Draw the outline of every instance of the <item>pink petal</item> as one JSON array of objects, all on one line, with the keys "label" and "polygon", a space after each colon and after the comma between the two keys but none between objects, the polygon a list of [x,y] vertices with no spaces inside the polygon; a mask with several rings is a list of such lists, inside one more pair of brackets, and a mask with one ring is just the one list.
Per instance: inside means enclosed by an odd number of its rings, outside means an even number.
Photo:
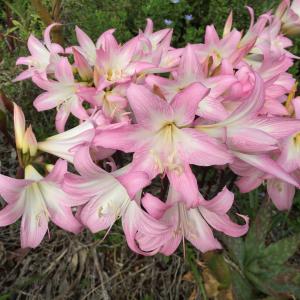
[{"label": "pink petal", "polygon": [[212,200],[206,201],[201,201],[200,204],[201,207],[204,207],[209,210],[212,211],[217,214],[226,214],[231,207],[233,203],[234,199],[234,194],[230,191],[228,190],[226,186],[225,186],[222,191],[217,194]]},{"label": "pink petal", "polygon": [[26,191],[25,207],[21,223],[21,247],[24,248],[30,247],[31,248],[36,248],[40,244],[48,229],[48,219],[42,205],[43,200],[40,191],[38,195],[34,195],[28,191]]},{"label": "pink petal", "polygon": [[168,119],[172,119],[173,112],[170,106],[163,100],[162,100],[148,90],[148,89],[141,85],[131,84],[127,91],[127,95],[129,103],[133,111],[136,118],[137,122],[143,126],[147,127],[151,127],[155,126],[156,120],[158,121],[164,117],[166,122]]},{"label": "pink petal", "polygon": [[298,131],[300,131],[300,120],[292,119],[284,117],[257,117],[243,123],[244,126],[247,127],[255,128],[263,131],[274,137],[276,139],[281,139],[289,136],[294,133]]},{"label": "pink petal", "polygon": [[123,45],[121,49],[119,54],[119,58],[121,62],[122,63],[120,64],[125,66],[129,64],[132,58],[136,51],[139,40],[135,37],[134,37]]},{"label": "pink petal", "polygon": [[163,255],[169,256],[173,254],[177,249],[180,244],[181,240],[182,240],[182,236],[178,234],[176,236],[176,234],[172,236],[171,237],[171,238],[167,240],[165,244],[164,244],[160,250],[160,253],[165,254]]},{"label": "pink petal", "polygon": [[206,252],[211,250],[220,249],[222,248],[221,244],[214,238],[213,233],[211,229],[205,221],[200,214],[197,209],[191,209],[187,211],[187,215],[189,227],[189,231],[186,232],[186,238],[198,249],[202,252]]},{"label": "pink petal", "polygon": [[61,228],[70,232],[76,233],[80,232],[82,228],[82,224],[75,218],[70,207],[66,207],[62,205],[60,205],[58,210],[49,209],[51,219],[55,224]]},{"label": "pink petal", "polygon": [[43,44],[36,38],[31,34],[29,37],[27,44],[30,52],[36,59],[45,59],[43,58],[49,56],[49,53]]},{"label": "pink petal", "polygon": [[147,24],[144,31],[145,35],[149,35],[153,33],[153,21],[149,18],[147,18]]},{"label": "pink petal", "polygon": [[272,175],[297,187],[299,186],[296,180],[283,169],[274,161],[268,156],[263,154],[257,155],[253,155],[245,154],[238,152],[234,152],[234,155],[238,157],[240,159],[257,168],[262,171]]},{"label": "pink petal", "polygon": [[268,193],[274,204],[278,210],[290,210],[292,206],[295,193],[295,187],[292,185],[283,181],[273,178],[275,179],[269,179],[267,182],[267,189]]},{"label": "pink petal", "polygon": [[160,199],[154,196],[147,192],[141,200],[141,202],[146,211],[153,217],[158,220],[160,219],[168,208],[168,205],[160,200]]},{"label": "pink petal", "polygon": [[215,25],[211,25],[206,27],[205,36],[205,44],[210,45],[214,45],[218,44],[219,40],[219,38],[214,26]]},{"label": "pink petal", "polygon": [[64,57],[60,59],[55,68],[55,76],[58,81],[64,83],[69,84],[73,84],[74,82],[74,78],[73,74],[72,67],[69,62],[67,58]]},{"label": "pink petal", "polygon": [[239,225],[231,221],[228,215],[224,214],[225,215],[218,214],[214,212],[210,211],[203,207],[201,207],[200,210],[201,214],[210,225],[217,230],[222,232],[226,234],[227,235],[234,237],[238,237],[244,235],[248,230],[248,217],[240,215],[245,221],[247,223],[244,225]]},{"label": "pink petal", "polygon": [[228,113],[221,102],[217,99],[209,97],[205,97],[202,101],[201,100],[198,107],[197,114],[198,115],[206,119],[214,121],[221,121],[225,120],[228,116]]},{"label": "pink petal", "polygon": [[23,212],[24,206],[24,205],[23,201],[18,201],[15,203],[6,205],[1,211],[0,209],[0,226],[6,226],[15,223],[21,216]]},{"label": "pink petal", "polygon": [[171,104],[174,111],[175,117],[175,121],[178,126],[185,126],[192,123],[194,121],[199,102],[208,94],[209,90],[200,83],[193,83],[182,91],[177,94]]},{"label": "pink petal", "polygon": [[86,120],[90,117],[89,116],[87,112],[83,106],[81,101],[80,101],[76,95],[72,97],[71,102],[71,110],[72,114],[80,120]]},{"label": "pink petal", "polygon": [[60,133],[64,132],[66,123],[69,117],[70,113],[69,106],[67,105],[61,105],[61,106],[57,111],[55,119],[55,124],[56,130]]},{"label": "pink petal", "polygon": [[127,242],[130,249],[137,253],[147,256],[155,254],[159,251],[164,241],[160,237],[156,240],[161,242],[155,244],[152,249],[148,249],[151,247],[147,247],[147,252],[143,251],[139,246],[136,239],[137,235],[140,234],[151,237],[155,238],[164,234],[169,231],[169,227],[159,222],[150,216],[145,213],[135,202],[136,201],[131,201],[122,219],[122,223]]},{"label": "pink petal", "polygon": [[64,178],[64,176],[67,172],[67,169],[68,165],[67,161],[60,159],[58,159],[55,164],[53,168],[49,174],[43,179],[46,181],[52,181],[56,183],[62,183]]},{"label": "pink petal", "polygon": [[31,69],[27,69],[29,70],[26,70],[20,73],[13,81],[14,82],[21,81],[29,78],[33,76],[34,72],[35,71]]},{"label": "pink petal", "polygon": [[[201,166],[220,165],[232,162],[232,156],[224,146],[211,137],[194,129],[190,128],[185,128],[180,130],[184,133],[183,134],[181,140],[181,151],[183,151],[186,160],[189,164],[193,164]],[[187,149],[186,145],[190,145]]]},{"label": "pink petal", "polygon": [[111,48],[116,49],[118,48],[118,43],[113,34],[115,30],[116,29],[109,29],[101,34],[96,43],[96,48],[98,49],[102,48],[105,51],[109,51]]},{"label": "pink petal", "polygon": [[125,152],[134,152],[136,149],[137,138],[135,137],[135,133],[137,133],[137,127],[130,125],[125,125],[118,128],[114,129],[101,130],[97,131],[93,143],[96,146],[101,146],[105,148],[109,148],[121,150]]},{"label": "pink petal", "polygon": [[51,42],[50,33],[53,27],[59,26],[62,24],[58,23],[53,23],[48,26],[47,27],[44,32],[44,41],[47,47],[51,52],[58,53],[63,53],[64,51],[63,47],[57,44],[55,44]]},{"label": "pink petal", "polygon": [[148,175],[144,172],[134,172],[130,171],[116,177],[119,182],[125,187],[130,198],[133,199],[137,192],[141,190],[145,187],[152,183],[149,179]]},{"label": "pink petal", "polygon": [[46,90],[48,91],[52,89],[54,85],[53,81],[50,81],[46,79],[42,76],[39,74],[37,73],[32,76],[32,80],[36,85],[42,89]]},{"label": "pink petal", "polygon": [[[180,171],[174,170],[176,171],[169,170],[167,171],[168,179],[170,180],[170,184],[177,192],[181,194],[182,198],[182,200],[186,203],[187,207],[194,207],[198,205],[199,203],[199,193],[198,188],[197,181],[188,164],[184,166],[182,166],[184,170]],[[189,191],[188,193],[185,191]]]},{"label": "pink petal", "polygon": [[87,60],[80,52],[73,47],[73,49],[72,49],[74,57],[75,65],[82,79],[86,81],[92,78],[93,77],[93,73],[92,69],[89,64]]},{"label": "pink petal", "polygon": [[0,174],[0,194],[7,203],[12,204],[18,200],[20,196],[20,194],[24,189],[25,187],[31,183],[31,181],[30,180],[26,180],[11,178],[7,176],[3,175]]},{"label": "pink petal", "polygon": [[88,145],[86,146],[82,146],[76,153],[74,157],[74,165],[77,171],[83,176],[89,178],[93,178],[101,176],[101,174],[107,174],[104,170],[97,166],[93,161],[90,155],[90,150]]},{"label": "pink petal", "polygon": [[95,132],[93,123],[90,121],[86,121],[71,129],[48,138],[44,141],[38,143],[38,148],[43,151],[52,154],[56,156],[67,160],[68,161],[72,162],[76,152],[81,146],[86,144],[90,144],[94,136]]},{"label": "pink petal", "polygon": [[239,189],[241,193],[247,193],[257,188],[262,184],[263,180],[262,178],[254,176],[245,176],[243,177],[242,177],[238,180],[235,183],[235,184]]},{"label": "pink petal", "polygon": [[193,78],[198,78],[202,76],[202,72],[199,61],[193,48],[189,43],[184,49],[182,55],[180,62],[179,68],[178,69],[178,73],[179,77],[185,78],[188,76],[192,76],[187,74],[192,74]]},{"label": "pink petal", "polygon": [[242,102],[242,104],[224,121],[220,123],[225,125],[233,123],[243,119],[248,119],[252,116],[256,114],[262,107],[264,103],[264,86],[263,81],[259,75],[255,72],[254,71],[255,83],[255,84],[252,92],[248,99]]},{"label": "pink petal", "polygon": [[57,106],[58,102],[60,99],[58,94],[53,92],[46,92],[44,93],[43,93],[36,98],[33,103],[34,107],[39,111],[42,111],[51,109]]},{"label": "pink petal", "polygon": [[93,42],[83,30],[82,30],[77,26],[76,25],[75,30],[77,39],[82,49],[87,53],[91,53],[94,51],[96,51],[95,46]]},{"label": "pink petal", "polygon": [[66,193],[72,197],[70,204],[65,206],[76,206],[84,204],[87,202],[95,195],[99,192],[99,182],[98,178],[96,179],[89,179],[73,174],[69,173],[65,175],[63,185],[63,189]]},{"label": "pink petal", "polygon": [[25,65],[31,65],[32,61],[32,57],[30,56],[26,57],[19,57],[16,62],[16,65],[24,64]]},{"label": "pink petal", "polygon": [[91,232],[94,233],[98,232],[102,230],[108,229],[113,225],[116,220],[114,215],[113,214],[101,215],[101,213],[99,213],[97,208],[93,208],[94,205],[95,207],[95,200],[91,200],[88,204],[84,206],[80,214],[80,218],[83,224],[87,227],[88,227]]},{"label": "pink petal", "polygon": [[265,133],[261,130],[252,128],[246,128],[241,126],[239,127],[228,128],[227,133],[227,138],[226,142],[230,149],[243,152],[250,153],[268,152],[278,148],[278,141],[269,134]]}]

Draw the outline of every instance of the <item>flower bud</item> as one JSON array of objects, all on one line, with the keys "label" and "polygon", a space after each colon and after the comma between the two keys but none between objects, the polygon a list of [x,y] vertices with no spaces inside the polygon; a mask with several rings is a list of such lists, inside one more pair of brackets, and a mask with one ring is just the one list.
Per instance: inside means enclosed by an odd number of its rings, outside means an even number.
[{"label": "flower bud", "polygon": [[16,104],[14,102],[14,123],[15,137],[16,145],[17,149],[22,149],[23,142],[25,131],[25,118],[21,108]]},{"label": "flower bud", "polygon": [[25,133],[23,143],[22,150],[23,154],[27,154],[25,153],[29,152],[30,156],[35,156],[37,152],[37,141],[32,129],[31,124],[27,129]]},{"label": "flower bud", "polygon": [[85,57],[79,52],[74,48],[73,47],[73,51],[74,57],[75,65],[81,78],[86,81],[90,80],[93,76],[93,72]]}]

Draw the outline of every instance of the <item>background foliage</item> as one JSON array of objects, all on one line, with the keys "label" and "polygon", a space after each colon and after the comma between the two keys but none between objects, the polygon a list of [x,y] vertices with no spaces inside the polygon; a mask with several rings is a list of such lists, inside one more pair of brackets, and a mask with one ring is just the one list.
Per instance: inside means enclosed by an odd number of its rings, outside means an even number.
[{"label": "background foliage", "polygon": [[[18,228],[0,229],[0,300],[9,299],[53,299],[59,295],[63,299],[173,299],[234,299],[242,300],[263,299],[283,299],[300,298],[300,280],[299,276],[300,256],[298,251],[300,230],[300,194],[296,195],[293,210],[289,213],[279,213],[265,198],[265,190],[262,188],[246,195],[238,195],[234,210],[249,215],[254,221],[246,238],[234,239],[220,237],[225,247],[225,251],[201,255],[186,245],[185,258],[182,250],[172,257],[141,258],[129,252],[120,233],[120,227],[116,226],[103,244],[102,233],[93,236],[87,232],[75,237],[65,234],[53,226],[50,242],[46,240],[42,247],[29,253],[18,250]],[[22,0],[2,1],[0,3],[0,82],[1,98],[5,95],[23,107],[27,120],[31,121],[39,139],[50,135],[54,131],[53,112],[37,113],[32,106],[33,100],[40,91],[29,81],[13,84],[12,80],[20,70],[15,64],[16,58],[27,54],[26,41],[31,33],[40,38],[46,25],[53,21],[58,21],[64,24],[61,32],[55,33],[65,45],[76,44],[74,29],[75,25],[79,26],[95,41],[100,33],[110,28],[116,28],[116,37],[122,43],[138,33],[145,26],[147,17],[153,18],[156,30],[166,27],[167,22],[174,30],[173,46],[178,47],[202,41],[206,25],[214,23],[220,33],[231,8],[234,13],[234,26],[247,31],[250,21],[245,5],[253,6],[256,16],[274,7],[280,2],[276,0],[182,0],[178,1],[160,0],[64,0],[30,1]],[[0,136],[0,145],[1,173],[13,175],[15,173],[14,150],[9,148],[4,138]],[[290,70],[297,79],[300,75],[299,65],[297,62]],[[215,175],[208,170],[204,172],[207,182],[213,182]],[[300,40],[297,39],[293,48],[295,54],[300,56]],[[11,129],[11,117],[7,116],[8,125]]]}]

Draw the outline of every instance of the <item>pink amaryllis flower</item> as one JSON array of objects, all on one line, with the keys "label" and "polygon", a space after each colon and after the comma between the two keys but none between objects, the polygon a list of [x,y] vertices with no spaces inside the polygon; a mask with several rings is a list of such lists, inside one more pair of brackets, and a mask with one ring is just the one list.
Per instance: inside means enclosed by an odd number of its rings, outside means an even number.
[{"label": "pink amaryllis flower", "polygon": [[71,113],[79,119],[84,121],[89,117],[82,105],[83,99],[78,94],[82,86],[80,83],[76,83],[71,66],[67,58],[61,58],[55,68],[55,77],[57,81],[50,80],[39,77],[34,77],[33,80],[38,86],[46,91],[37,97],[34,101],[35,108],[39,111],[48,110],[57,107],[56,123],[56,127],[59,132],[63,131],[68,118]]},{"label": "pink amaryllis flower", "polygon": [[[203,97],[207,95],[208,89],[198,83],[194,83],[183,91],[177,94],[171,104],[160,98],[152,93],[146,88],[140,85],[132,84],[129,88],[127,94],[129,103],[136,120],[136,124],[121,126],[106,130],[99,130],[96,135],[94,141],[95,145],[99,145],[108,148],[118,149],[127,152],[134,152],[133,163],[133,169],[147,173],[152,180],[157,174],[166,173],[173,187],[182,194],[188,206],[195,206],[198,202],[198,189],[196,180],[189,165],[192,164],[203,166],[223,164],[230,162],[232,158],[223,145],[213,138],[190,127],[193,123],[199,102]],[[189,193],[185,192],[189,189]]]},{"label": "pink amaryllis flower", "polygon": [[50,219],[58,226],[70,232],[77,233],[81,230],[82,226],[75,218],[72,213],[71,207],[78,205],[77,200],[63,191],[61,187],[64,175],[67,171],[67,165],[66,161],[58,160],[50,173],[45,177],[41,176],[32,165],[28,165],[25,169],[25,179],[14,179],[0,174],[0,194],[8,204],[0,212],[0,226],[6,226],[15,222],[22,216],[21,227],[21,248],[29,247],[34,248],[40,244],[48,229],[48,223]]},{"label": "pink amaryllis flower", "polygon": [[105,43],[103,47],[97,50],[97,54],[95,67],[94,71],[94,81],[97,88],[99,92],[108,87],[116,83],[120,83],[129,82],[132,78],[134,76],[147,69],[155,67],[152,63],[149,63],[144,61],[134,60],[134,56],[136,53],[140,42],[139,37],[135,37],[130,40],[123,45],[119,45],[117,41],[111,33],[106,36],[104,40]]},{"label": "pink amaryllis flower", "polygon": [[282,23],[281,28],[284,34],[293,36],[294,35],[298,35],[300,32],[300,1],[298,0],[293,0],[291,4],[291,0],[283,0],[278,7],[275,14],[280,19]]},{"label": "pink amaryllis flower", "polygon": [[[202,200],[199,206],[192,208],[187,208],[180,198],[182,196],[170,187],[166,204],[150,194],[146,194],[142,201],[143,206],[152,216],[169,225],[171,228],[167,235],[164,235],[164,244],[159,251],[166,255],[171,255],[178,247],[181,241],[187,239],[199,250],[203,252],[222,248],[221,244],[214,237],[211,227],[230,236],[237,237],[244,235],[248,229],[248,217],[240,215],[245,221],[245,225],[239,225],[232,222],[227,214],[233,203],[234,198],[234,194],[225,187],[216,197],[209,201]],[[158,235],[156,239],[151,239],[147,236],[139,233],[137,237],[140,247],[146,251],[152,248],[155,243],[161,238]]]},{"label": "pink amaryllis flower", "polygon": [[[244,161],[238,160],[240,161],[235,161],[235,163],[231,165],[231,169],[241,177],[234,183],[239,187],[240,192],[244,193],[248,193],[253,190],[257,188],[265,181],[267,185],[267,191],[272,201],[278,210],[290,210],[291,206],[292,206],[296,188],[295,187],[295,182],[293,185],[285,180],[278,178],[250,165]],[[291,174],[296,181],[299,182],[300,177],[298,170],[294,170]],[[270,158],[269,161],[272,169],[274,164],[274,163]],[[281,165],[281,169],[290,174],[284,167],[284,165]]]},{"label": "pink amaryllis flower", "polygon": [[66,49],[67,54],[68,53],[72,53],[74,49],[80,53],[88,62],[90,66],[94,66],[96,62],[96,55],[97,49],[104,48],[106,47],[106,38],[110,39],[111,36],[115,30],[114,29],[110,29],[102,33],[95,44],[91,39],[82,29],[77,26],[75,28],[76,35],[79,45],[80,46],[74,46]]},{"label": "pink amaryllis flower", "polygon": [[64,190],[78,199],[81,205],[79,217],[83,224],[89,228],[94,233],[101,230],[110,229],[117,219],[122,218],[122,223],[124,231],[129,247],[134,251],[141,254],[148,255],[156,254],[159,244],[148,252],[141,251],[136,241],[136,236],[138,232],[146,235],[150,237],[155,235],[162,234],[168,230],[168,226],[161,224],[142,210],[139,204],[138,195],[143,187],[149,184],[149,179],[145,172],[129,172],[125,169],[120,169],[114,172],[108,173],[93,163],[89,153],[89,147],[82,147],[77,153],[74,162],[75,167],[81,176],[73,174],[66,174],[64,181]]},{"label": "pink amaryllis flower", "polygon": [[168,28],[153,32],[153,22],[151,19],[147,18],[147,24],[143,33],[140,33],[140,35],[142,34],[147,40],[147,42],[145,44],[146,48],[149,48],[146,50],[151,51],[156,50],[160,44],[164,42],[164,39],[168,38],[168,34],[171,33],[172,29]]},{"label": "pink amaryllis flower", "polygon": [[297,182],[274,161],[270,157],[267,153],[278,148],[279,140],[289,135],[299,127],[300,123],[295,120],[283,118],[271,118],[258,116],[258,113],[264,104],[263,84],[261,79],[258,74],[254,73],[255,79],[254,89],[248,99],[232,112],[228,118],[221,122],[215,124],[201,125],[196,126],[199,130],[211,135],[219,138],[225,142],[234,156],[263,171],[297,186]]},{"label": "pink amaryllis flower", "polygon": [[54,71],[55,64],[60,60],[59,53],[64,53],[64,49],[58,44],[51,42],[50,36],[50,32],[53,27],[61,24],[55,23],[48,26],[44,32],[44,43],[41,42],[35,37],[31,34],[29,38],[27,43],[31,56],[18,58],[16,64],[18,65],[22,64],[28,66],[28,69],[19,74],[13,81],[20,81],[32,77],[36,74],[46,79],[46,74],[55,72]]},{"label": "pink amaryllis flower", "polygon": [[154,89],[158,87],[168,102],[171,102],[178,92],[183,90],[190,85],[197,82],[202,84],[209,89],[209,94],[200,101],[197,111],[197,115],[216,121],[222,120],[228,116],[226,109],[222,106],[222,95],[233,83],[237,81],[233,75],[220,75],[207,78],[204,74],[203,66],[201,65],[199,60],[193,47],[189,44],[184,48],[180,62],[178,67],[174,73],[174,80],[153,75],[149,75],[146,79],[146,83]]}]

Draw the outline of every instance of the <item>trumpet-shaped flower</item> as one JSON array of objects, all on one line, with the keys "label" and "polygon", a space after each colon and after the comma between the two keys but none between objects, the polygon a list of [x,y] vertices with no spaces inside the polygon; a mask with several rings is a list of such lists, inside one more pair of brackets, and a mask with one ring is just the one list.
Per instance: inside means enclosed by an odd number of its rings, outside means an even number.
[{"label": "trumpet-shaped flower", "polygon": [[0,174],[0,194],[8,204],[0,211],[0,226],[5,226],[14,223],[22,216],[21,227],[21,244],[22,248],[28,247],[33,248],[37,247],[41,242],[48,229],[48,223],[50,219],[58,226],[70,232],[77,233],[81,230],[82,225],[75,218],[72,213],[71,207],[78,204],[76,199],[70,196],[62,190],[61,186],[64,175],[67,171],[67,163],[62,160],[58,160],[51,172],[45,177],[41,176],[32,165],[28,165],[25,169],[25,179],[14,179]]},{"label": "trumpet-shaped flower", "polygon": [[70,162],[73,162],[74,156],[78,149],[82,146],[87,144],[89,145],[92,141],[94,137],[95,133],[94,125],[92,120],[87,120],[81,124],[71,129],[56,135],[52,136],[48,138],[44,141],[38,142],[38,149],[44,152],[46,152],[56,156],[64,159]]},{"label": "trumpet-shaped flower", "polygon": [[88,115],[86,111],[82,106],[83,99],[78,95],[81,85],[75,82],[73,74],[72,67],[66,58],[61,58],[61,59],[55,68],[55,77],[58,81],[54,81],[37,77],[33,79],[38,86],[46,91],[37,97],[34,101],[34,105],[38,111],[42,111],[51,109],[57,107],[56,123],[56,127],[59,132],[65,131],[64,130],[65,125],[70,113],[71,113],[79,119],[84,120],[88,118]]},{"label": "trumpet-shaped flower", "polygon": [[263,153],[278,149],[278,139],[286,137],[299,128],[300,123],[294,120],[287,120],[284,118],[270,118],[256,117],[264,103],[263,85],[260,77],[255,73],[255,85],[250,97],[235,110],[228,118],[221,122],[214,124],[197,126],[197,128],[213,136],[223,139],[236,157],[259,169],[294,185],[298,185],[294,178],[287,173],[267,155]]},{"label": "trumpet-shaped flower", "polygon": [[25,117],[22,110],[17,104],[13,103],[14,109],[14,125],[15,137],[16,147],[18,151],[19,159],[19,160],[24,166],[25,160],[24,162],[25,158],[24,155],[28,154],[32,157],[36,155],[37,149],[37,142],[34,133],[33,133],[31,125],[25,130]]},{"label": "trumpet-shaped flower", "polygon": [[35,37],[31,34],[29,38],[27,43],[31,56],[18,58],[16,64],[18,65],[22,64],[28,66],[28,69],[19,74],[13,81],[19,81],[27,79],[37,74],[42,77],[46,78],[47,73],[54,73],[54,69],[57,62],[60,60],[59,53],[64,53],[64,49],[59,45],[51,42],[50,37],[50,33],[52,28],[61,24],[57,23],[55,23],[48,26],[44,32],[44,43],[41,42]]},{"label": "trumpet-shaped flower", "polygon": [[217,121],[221,120],[227,117],[227,113],[221,102],[222,96],[225,92],[237,79],[232,75],[223,75],[207,78],[205,77],[199,60],[196,55],[194,48],[190,45],[187,45],[183,51],[179,66],[173,80],[153,75],[149,75],[146,79],[147,84],[154,89],[158,87],[168,102],[171,102],[172,100],[178,92],[183,90],[190,85],[197,82],[202,84],[206,87],[210,89],[208,95],[201,100],[198,107],[197,114],[203,117]]},{"label": "trumpet-shaped flower", "polygon": [[283,0],[278,7],[275,14],[281,20],[282,24],[282,30],[284,34],[293,36],[294,35],[298,35],[300,32],[300,1],[298,0],[293,0],[292,3],[288,0]]},{"label": "trumpet-shaped flower", "polygon": [[[97,49],[103,48],[107,47],[107,43],[106,40],[111,38],[114,31],[114,29],[110,29],[101,34],[95,45],[94,43],[88,35],[81,29],[77,26],[75,28],[76,35],[79,45],[80,46],[74,46],[73,48],[81,54],[88,62],[90,66],[94,66],[96,62],[96,55]],[[68,48],[67,50],[68,54],[73,52],[71,48]]]},{"label": "trumpet-shaped flower", "polygon": [[105,47],[98,49],[97,53],[94,76],[94,81],[98,91],[100,91],[116,83],[122,83],[129,82],[132,78],[132,76],[137,75],[141,72],[152,68],[156,66],[151,63],[144,61],[135,60],[134,55],[137,54],[140,43],[140,37],[135,37],[130,40],[123,45],[119,45],[118,43],[111,33],[109,38],[108,35],[105,40]]},{"label": "trumpet-shaped flower", "polygon": [[[182,240],[187,239],[199,250],[203,252],[222,248],[221,244],[214,237],[211,227],[230,236],[236,237],[244,235],[248,229],[248,218],[244,216],[240,215],[245,221],[246,225],[239,225],[232,222],[227,214],[233,203],[234,195],[225,187],[216,197],[209,201],[204,200],[195,208],[188,209],[180,199],[181,195],[177,193],[174,189],[170,188],[166,204],[157,198],[149,194],[142,199],[142,203],[146,210],[154,217],[166,223],[172,228],[164,238],[165,243],[159,251],[166,255],[171,255],[177,248]],[[156,239],[151,240],[148,236],[139,234],[138,241],[141,248],[146,251],[150,246],[150,250],[156,242]]]},{"label": "trumpet-shaped flower", "polygon": [[169,228],[165,225],[161,224],[153,218],[146,214],[140,207],[134,198],[139,191],[145,186],[149,184],[149,180],[146,173],[140,172],[129,173],[125,170],[118,170],[112,173],[108,173],[93,163],[89,153],[89,147],[82,147],[76,155],[74,162],[76,169],[81,176],[72,174],[66,174],[64,181],[64,190],[80,200],[81,204],[85,204],[80,211],[80,218],[83,224],[87,226],[94,233],[101,230],[110,229],[116,220],[121,217],[124,231],[126,236],[129,247],[135,252],[146,255],[154,254],[159,247],[159,245],[147,253],[140,250],[136,241],[136,235],[138,232],[146,235],[150,237],[157,233],[162,234]]},{"label": "trumpet-shaped flower", "polygon": [[[127,152],[134,152],[133,165],[133,169],[146,172],[152,180],[157,174],[166,173],[173,187],[178,191],[183,194],[188,206],[194,206],[198,201],[198,189],[196,180],[190,168],[190,164],[205,166],[221,164],[225,164],[231,161],[231,156],[223,145],[219,143],[214,139],[190,127],[194,120],[199,101],[207,94],[208,90],[199,83],[196,83],[191,85],[182,92],[177,94],[171,104],[153,94],[143,86],[133,84],[129,87],[127,95],[130,106],[134,113],[137,124],[125,126],[121,126],[110,130],[102,130],[97,133],[94,141],[95,145],[99,145],[108,148],[118,149]],[[188,189],[189,193],[184,192]]]}]

